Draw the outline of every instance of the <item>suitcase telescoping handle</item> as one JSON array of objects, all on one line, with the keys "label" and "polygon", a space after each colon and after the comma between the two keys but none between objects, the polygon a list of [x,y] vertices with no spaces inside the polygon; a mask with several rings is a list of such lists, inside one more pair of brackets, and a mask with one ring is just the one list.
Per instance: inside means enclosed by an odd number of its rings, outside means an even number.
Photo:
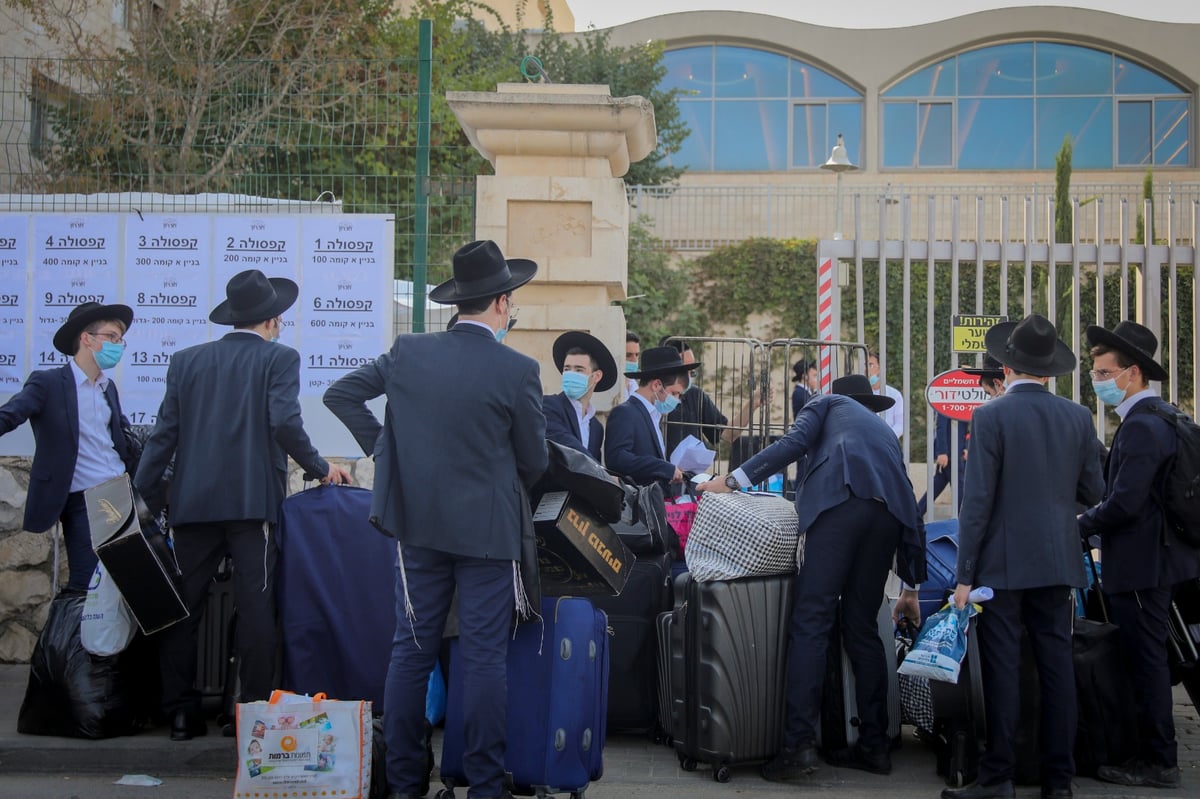
[{"label": "suitcase telescoping handle", "polygon": [[1111,621],[1111,615],[1107,604],[1107,600],[1102,590],[1098,572],[1094,557],[1086,539],[1083,539],[1083,550],[1092,578],[1092,585],[1091,590],[1094,591],[1101,613],[1103,622],[1108,623]]}]

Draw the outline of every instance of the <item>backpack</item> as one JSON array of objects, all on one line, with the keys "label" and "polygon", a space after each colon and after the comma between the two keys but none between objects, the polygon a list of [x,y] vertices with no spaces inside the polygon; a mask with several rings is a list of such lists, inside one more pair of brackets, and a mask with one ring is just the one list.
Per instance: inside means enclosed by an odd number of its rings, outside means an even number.
[{"label": "backpack", "polygon": [[1177,444],[1177,454],[1166,464],[1162,499],[1167,523],[1181,542],[1190,547],[1200,548],[1200,427],[1186,414],[1176,408],[1156,405],[1150,409],[1152,413],[1170,423],[1176,432]]}]

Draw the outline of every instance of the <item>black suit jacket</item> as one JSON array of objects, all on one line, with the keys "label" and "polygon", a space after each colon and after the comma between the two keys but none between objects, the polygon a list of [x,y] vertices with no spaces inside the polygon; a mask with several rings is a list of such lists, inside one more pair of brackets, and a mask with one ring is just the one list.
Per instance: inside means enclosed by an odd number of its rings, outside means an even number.
[{"label": "black suit jacket", "polygon": [[1176,454],[1177,442],[1175,431],[1169,423],[1151,411],[1156,405],[1175,410],[1158,396],[1136,402],[1117,429],[1105,465],[1105,496],[1100,503],[1084,512],[1079,519],[1080,532],[1085,536],[1100,534],[1103,559],[1102,584],[1110,592],[1123,592],[1169,586],[1200,575],[1200,551],[1181,544],[1167,531],[1161,499],[1166,465]]},{"label": "black suit jacket", "polygon": [[[24,529],[35,532],[47,530],[57,522],[66,503],[75,469],[79,442],[78,395],[71,365],[31,373],[24,387],[0,409],[0,436],[30,420],[36,447],[31,471],[23,524]],[[105,393],[111,412],[110,429],[114,448],[130,472],[136,467],[136,455],[128,446],[123,429],[129,423],[121,414],[117,388],[110,379]]]},{"label": "black suit jacket", "polygon": [[172,524],[251,520],[278,521],[279,506],[286,496],[289,454],[307,473],[324,478],[330,467],[317,453],[303,427],[299,401],[299,354],[293,349],[248,332],[232,332],[220,339],[180,350],[171,359],[166,378],[166,390],[153,431],[145,445],[134,483],[155,511],[163,504],[161,480],[174,454],[174,471],[168,494]]},{"label": "black suit jacket", "polygon": [[631,395],[625,402],[613,408],[609,416],[604,444],[605,464],[611,471],[628,478],[639,485],[648,485],[656,481],[666,486],[674,476],[675,468],[664,456],[650,413],[637,397]]},{"label": "black suit jacket", "polygon": [[571,400],[563,393],[543,396],[543,409],[546,419],[546,438],[590,455],[598,462],[602,460],[604,429],[600,421],[593,416],[589,421],[589,440],[586,449],[582,442],[579,420]]}]

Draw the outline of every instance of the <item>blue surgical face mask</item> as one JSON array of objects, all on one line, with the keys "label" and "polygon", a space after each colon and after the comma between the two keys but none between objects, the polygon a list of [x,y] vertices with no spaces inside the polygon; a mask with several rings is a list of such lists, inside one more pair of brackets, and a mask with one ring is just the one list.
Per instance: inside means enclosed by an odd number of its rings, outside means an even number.
[{"label": "blue surgical face mask", "polygon": [[1116,377],[1107,380],[1099,381],[1093,380],[1092,386],[1097,397],[1104,403],[1108,405],[1115,406],[1119,405],[1125,398],[1125,391],[1116,386]]},{"label": "blue surgical face mask", "polygon": [[107,370],[116,366],[119,362],[123,354],[125,348],[125,344],[117,344],[107,341],[103,341],[100,350],[93,352],[94,358],[97,365],[101,370]]},{"label": "blue surgical face mask", "polygon": [[508,331],[508,327],[505,327],[495,332],[495,337],[498,342],[502,342]]},{"label": "blue surgical face mask", "polygon": [[668,392],[663,400],[659,400],[655,399],[653,404],[658,412],[664,415],[668,415],[678,407],[680,400],[675,396]]},{"label": "blue surgical face mask", "polygon": [[579,372],[563,372],[562,377],[562,392],[572,400],[577,400],[583,397],[587,392],[589,388],[589,377]]},{"label": "blue surgical face mask", "polygon": [[879,375],[869,375],[869,382],[872,387],[878,386],[879,381]]},{"label": "blue surgical face mask", "polygon": [[627,361],[624,366],[624,370],[626,373],[635,372],[638,370],[638,362],[631,362]]}]

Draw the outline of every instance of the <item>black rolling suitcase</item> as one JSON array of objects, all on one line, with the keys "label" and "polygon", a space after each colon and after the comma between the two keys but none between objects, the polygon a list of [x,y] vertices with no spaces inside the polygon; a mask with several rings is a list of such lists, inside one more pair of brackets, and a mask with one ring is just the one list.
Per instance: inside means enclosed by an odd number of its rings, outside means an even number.
[{"label": "black rolling suitcase", "polygon": [[667,670],[670,676],[671,708],[668,721],[682,769],[691,771],[701,762],[711,763],[716,781],[728,782],[731,764],[767,761],[778,752],[785,711],[785,681],[794,574],[700,583],[683,575],[676,587],[684,593],[667,626],[669,637]]},{"label": "black rolling suitcase", "polygon": [[670,609],[672,601],[671,576],[672,555],[668,554],[639,555],[620,596],[589,596],[594,606],[607,614],[611,631],[609,655],[610,659],[610,680],[607,723],[609,731],[647,732],[657,738],[661,736],[659,721],[657,620],[660,614]]},{"label": "black rolling suitcase", "polygon": [[[856,689],[852,663],[841,642],[840,616],[830,636],[825,684],[822,693],[821,722],[819,744],[824,751],[835,751],[852,746],[857,742],[860,723],[857,711]],[[894,626],[889,602],[884,598],[876,619],[885,656],[888,679],[888,736],[897,746],[900,739],[901,714]]]},{"label": "black rolling suitcase", "polygon": [[937,773],[945,778],[947,785],[958,788],[974,782],[977,776],[980,753],[986,738],[984,702],[977,636],[972,632],[967,635],[967,648],[957,684],[929,679],[929,684],[934,716],[932,743],[936,753]]}]

